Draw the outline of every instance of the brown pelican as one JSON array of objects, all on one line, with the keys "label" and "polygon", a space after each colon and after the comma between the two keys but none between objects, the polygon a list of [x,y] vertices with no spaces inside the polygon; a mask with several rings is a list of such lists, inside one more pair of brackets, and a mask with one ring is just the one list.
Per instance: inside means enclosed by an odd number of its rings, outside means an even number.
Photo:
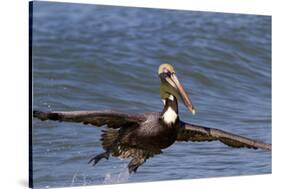
[{"label": "brown pelican", "polygon": [[178,100],[181,99],[188,110],[195,114],[195,109],[187,93],[177,78],[174,68],[169,64],[162,64],[159,68],[158,73],[161,82],[160,89],[160,95],[164,105],[162,112],[136,113],[126,113],[108,110],[100,111],[73,111],[67,112],[61,111],[51,112],[33,111],[33,116],[42,120],[51,120],[73,122],[80,122],[84,124],[90,124],[98,127],[107,125],[107,129],[103,131],[101,137],[102,145],[104,152],[93,157],[89,162],[95,165],[103,158],[108,159],[110,155],[122,158],[132,158],[128,165],[129,173],[135,172],[147,159],[162,152],[161,150],[170,146],[176,141],[190,141],[194,142],[213,141],[217,140],[231,147],[238,148],[244,147],[256,149],[258,148],[267,150],[271,150],[271,144],[268,144],[244,137],[226,132],[218,129],[199,126],[181,121],[178,115]]}]

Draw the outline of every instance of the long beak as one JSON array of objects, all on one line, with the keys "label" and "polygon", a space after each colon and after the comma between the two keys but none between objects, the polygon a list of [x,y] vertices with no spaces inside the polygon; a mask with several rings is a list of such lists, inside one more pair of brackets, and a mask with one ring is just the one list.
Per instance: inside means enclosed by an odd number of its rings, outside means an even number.
[{"label": "long beak", "polygon": [[190,99],[188,94],[185,90],[184,88],[179,81],[176,75],[175,74],[171,74],[171,79],[175,84],[182,99],[184,104],[185,104],[185,105],[194,116],[195,114],[195,109]]}]

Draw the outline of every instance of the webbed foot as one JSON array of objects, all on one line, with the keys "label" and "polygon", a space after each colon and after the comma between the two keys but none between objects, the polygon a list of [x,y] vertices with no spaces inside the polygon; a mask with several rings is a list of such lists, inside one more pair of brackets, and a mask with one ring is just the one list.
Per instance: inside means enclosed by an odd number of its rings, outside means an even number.
[{"label": "webbed foot", "polygon": [[110,155],[110,153],[111,152],[107,151],[105,152],[104,152],[95,156],[89,160],[88,164],[92,163],[93,161],[93,166],[95,166],[100,160],[104,158],[108,160]]}]

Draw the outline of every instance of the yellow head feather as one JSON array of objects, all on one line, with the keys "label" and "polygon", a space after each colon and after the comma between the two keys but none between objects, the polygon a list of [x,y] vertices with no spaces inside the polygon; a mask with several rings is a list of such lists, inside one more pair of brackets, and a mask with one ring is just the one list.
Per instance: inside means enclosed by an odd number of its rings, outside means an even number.
[{"label": "yellow head feather", "polygon": [[164,69],[166,69],[172,73],[175,73],[175,71],[172,65],[170,64],[164,63],[166,64],[162,64],[159,66],[158,73],[159,74],[163,73]]}]

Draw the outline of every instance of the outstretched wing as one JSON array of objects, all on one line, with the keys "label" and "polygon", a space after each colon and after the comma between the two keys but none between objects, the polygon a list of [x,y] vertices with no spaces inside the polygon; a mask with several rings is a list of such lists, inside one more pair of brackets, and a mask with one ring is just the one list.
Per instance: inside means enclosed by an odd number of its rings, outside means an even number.
[{"label": "outstretched wing", "polygon": [[46,120],[62,121],[71,122],[77,122],[85,124],[91,124],[99,127],[100,126],[107,125],[107,127],[112,128],[119,128],[123,126],[135,125],[140,123],[146,120],[146,117],[142,114],[132,114],[124,113],[108,110],[104,110],[102,111],[67,111],[69,112],[63,111],[48,112],[38,111],[33,111],[33,117],[35,117],[43,121]]},{"label": "outstretched wing", "polygon": [[217,140],[231,147],[237,148],[241,148],[244,147],[256,149],[258,148],[267,150],[271,150],[271,144],[267,144],[262,142],[237,135],[226,132],[218,129],[199,126],[188,123],[181,122],[181,126],[178,132],[177,139],[177,141],[187,141],[198,142],[209,141],[213,141]]}]

